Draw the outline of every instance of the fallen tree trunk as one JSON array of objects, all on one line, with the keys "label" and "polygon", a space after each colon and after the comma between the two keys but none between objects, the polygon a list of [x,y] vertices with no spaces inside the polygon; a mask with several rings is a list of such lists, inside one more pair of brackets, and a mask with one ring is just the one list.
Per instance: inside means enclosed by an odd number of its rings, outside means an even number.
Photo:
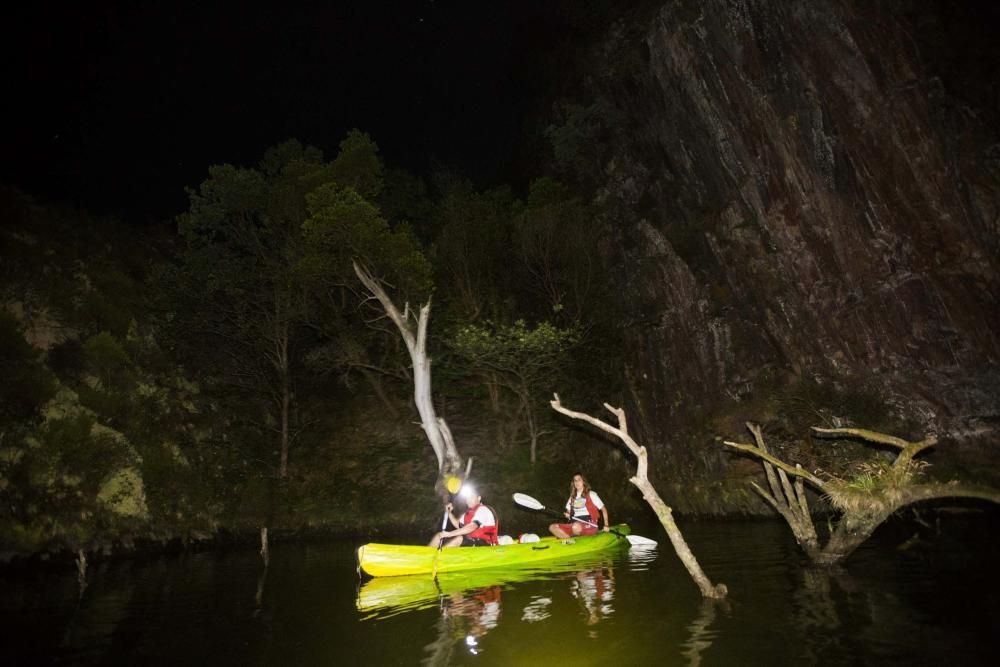
[{"label": "fallen tree trunk", "polygon": [[637,458],[637,472],[630,480],[642,493],[644,498],[656,514],[665,530],[677,554],[704,597],[717,599],[724,598],[728,591],[724,584],[712,584],[701,568],[696,558],[688,546],[672,517],[672,510],[661,498],[647,478],[648,463],[646,448],[635,442],[628,432],[626,417],[622,409],[613,407],[605,402],[604,407],[617,417],[617,427],[589,415],[567,409],[561,403],[557,393],[554,398],[550,403],[554,410],[571,418],[584,421],[620,439]]}]

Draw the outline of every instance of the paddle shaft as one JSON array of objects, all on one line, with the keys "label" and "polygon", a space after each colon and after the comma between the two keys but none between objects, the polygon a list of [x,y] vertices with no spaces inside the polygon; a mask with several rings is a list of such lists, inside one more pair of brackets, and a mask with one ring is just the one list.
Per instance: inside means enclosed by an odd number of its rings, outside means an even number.
[{"label": "paddle shaft", "polygon": [[[434,556],[432,570],[432,578],[436,579],[437,562],[439,554],[442,550],[446,538],[443,537],[439,539],[438,546]],[[446,529],[449,518],[450,511],[446,508],[444,512],[441,530],[442,532]]]},{"label": "paddle shaft", "polygon": [[[446,529],[448,522],[450,513],[448,509],[445,509],[442,522],[441,530],[442,532]],[[443,547],[445,538],[441,538],[439,541],[438,550],[439,552]]]}]

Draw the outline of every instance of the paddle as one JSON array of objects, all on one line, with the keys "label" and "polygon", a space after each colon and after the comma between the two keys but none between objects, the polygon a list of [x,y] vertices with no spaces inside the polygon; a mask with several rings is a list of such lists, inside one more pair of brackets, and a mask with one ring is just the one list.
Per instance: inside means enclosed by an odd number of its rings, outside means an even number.
[{"label": "paddle", "polygon": [[[564,519],[565,515],[551,509],[547,508],[534,498],[522,493],[515,493],[513,496],[514,501],[518,504],[529,509],[542,511]],[[656,541],[645,537],[634,535],[624,535],[619,532],[614,530],[609,530],[615,535],[626,538],[632,546],[652,547],[657,545]],[[588,521],[573,516],[572,519],[593,527],[597,527],[597,525]]]},{"label": "paddle", "polygon": [[[442,550],[445,539],[443,537],[439,539],[437,549],[434,556],[432,564],[432,578],[436,578],[437,563],[439,555]],[[441,529],[443,532],[447,526],[449,515],[449,510],[445,508]]]}]

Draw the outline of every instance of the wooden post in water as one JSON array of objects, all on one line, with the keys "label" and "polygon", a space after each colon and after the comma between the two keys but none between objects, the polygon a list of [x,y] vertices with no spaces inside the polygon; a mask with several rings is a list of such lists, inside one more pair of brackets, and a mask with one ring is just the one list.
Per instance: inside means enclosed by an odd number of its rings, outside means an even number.
[{"label": "wooden post in water", "polygon": [[88,565],[86,553],[84,549],[81,548],[77,550],[77,557],[76,562],[78,574],[79,594],[82,596],[87,586],[87,581],[86,577]]},{"label": "wooden post in water", "polygon": [[269,566],[269,554],[268,531],[268,527],[260,527],[260,540],[261,546],[260,551],[260,555],[264,563],[265,568]]}]

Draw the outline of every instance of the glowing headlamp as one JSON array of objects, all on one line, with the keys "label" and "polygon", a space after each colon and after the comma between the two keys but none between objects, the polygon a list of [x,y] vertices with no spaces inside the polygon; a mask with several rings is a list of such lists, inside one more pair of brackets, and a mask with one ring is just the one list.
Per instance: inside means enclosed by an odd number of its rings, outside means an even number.
[{"label": "glowing headlamp", "polygon": [[467,483],[463,484],[458,493],[460,497],[466,500],[470,500],[476,497],[478,493],[476,489],[472,484]]}]

